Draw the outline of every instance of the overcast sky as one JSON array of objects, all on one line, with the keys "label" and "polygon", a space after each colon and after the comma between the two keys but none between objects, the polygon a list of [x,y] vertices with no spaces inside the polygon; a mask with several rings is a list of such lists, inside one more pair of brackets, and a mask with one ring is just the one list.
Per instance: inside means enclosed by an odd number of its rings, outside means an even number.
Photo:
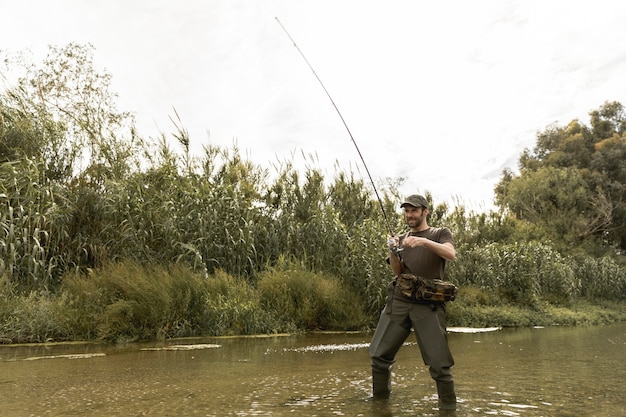
[{"label": "overcast sky", "polygon": [[[475,210],[492,205],[494,187],[504,167],[515,169],[522,149],[534,147],[537,132],[554,123],[565,125],[575,118],[588,125],[588,113],[608,101],[626,102],[626,3],[613,0],[576,1],[530,0],[423,1],[419,0],[124,0],[23,0],[4,2],[0,16],[0,49],[12,51],[32,50],[35,54],[47,52],[47,45],[66,46],[69,42],[90,43],[95,47],[95,64],[113,75],[113,90],[119,94],[119,109],[135,112],[140,133],[145,137],[172,132],[174,107],[188,130],[195,150],[208,143],[228,147],[236,143],[244,154],[265,168],[282,159],[318,167],[331,179],[337,163],[368,180],[357,151],[329,98],[275,18],[281,21],[322,80],[349,127],[374,179],[405,177],[402,193],[431,192],[437,202],[462,203]],[[314,155],[313,162],[302,157]]]}]

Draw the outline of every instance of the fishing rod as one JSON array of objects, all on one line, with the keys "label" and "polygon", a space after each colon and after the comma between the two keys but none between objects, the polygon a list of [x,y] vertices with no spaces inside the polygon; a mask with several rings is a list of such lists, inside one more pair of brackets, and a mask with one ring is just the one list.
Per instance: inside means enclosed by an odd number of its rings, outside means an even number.
[{"label": "fishing rod", "polygon": [[374,182],[360,150],[345,120],[324,84],[295,41],[284,26],[276,16],[276,20],[293,44],[308,66],[330,100],[340,118],[352,141],[362,162],[370,181],[378,201],[388,230],[391,236],[395,236],[391,227],[382,202]]}]

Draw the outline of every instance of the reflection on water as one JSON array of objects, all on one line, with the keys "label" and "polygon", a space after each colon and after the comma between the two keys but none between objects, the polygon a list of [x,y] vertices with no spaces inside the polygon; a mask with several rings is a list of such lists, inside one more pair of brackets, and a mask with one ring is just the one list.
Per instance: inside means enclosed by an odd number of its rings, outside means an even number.
[{"label": "reflection on water", "polygon": [[118,346],[90,344],[66,344],[23,346],[0,346],[0,415],[5,416],[394,416],[626,416],[625,384],[626,370],[626,324],[596,327],[506,329],[477,333],[462,328],[448,336],[456,361],[454,371],[459,399],[458,412],[439,413],[434,384],[422,362],[415,340],[410,338],[400,352],[394,369],[393,394],[387,402],[370,400],[371,381],[368,352],[370,334],[318,334],[247,338],[211,338]]}]

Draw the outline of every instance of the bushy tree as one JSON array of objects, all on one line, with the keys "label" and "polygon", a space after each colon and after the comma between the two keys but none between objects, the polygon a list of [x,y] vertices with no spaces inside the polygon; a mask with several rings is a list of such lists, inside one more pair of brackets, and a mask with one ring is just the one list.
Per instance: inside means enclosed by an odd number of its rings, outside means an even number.
[{"label": "bushy tree", "polygon": [[135,133],[133,116],[128,112],[118,112],[116,105],[117,94],[111,91],[111,74],[97,71],[93,64],[93,46],[71,43],[64,47],[50,46],[49,54],[39,66],[21,57],[13,70],[20,74],[15,85],[10,86],[0,97],[5,125],[2,131],[2,154],[19,149],[22,155],[43,159],[50,178],[68,182],[82,175],[94,181],[100,181],[104,178],[124,177],[139,161],[141,146],[139,137]]},{"label": "bushy tree", "polygon": [[613,246],[623,251],[626,247],[626,166],[624,162],[626,155],[626,120],[622,104],[615,102],[606,102],[600,109],[590,112],[590,127],[575,120],[564,127],[552,125],[538,135],[535,149],[525,150],[519,159],[520,173],[516,176],[509,170],[504,171],[495,189],[497,204],[511,213],[519,220],[539,225],[545,237],[569,245],[600,245],[608,248]]}]

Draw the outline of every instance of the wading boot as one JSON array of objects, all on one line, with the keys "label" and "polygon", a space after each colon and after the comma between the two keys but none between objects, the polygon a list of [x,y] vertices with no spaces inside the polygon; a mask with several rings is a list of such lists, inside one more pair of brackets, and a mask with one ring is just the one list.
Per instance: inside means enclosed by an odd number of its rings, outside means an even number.
[{"label": "wading boot", "polygon": [[454,385],[454,381],[445,382],[441,382],[437,381],[438,401],[439,410],[456,410],[456,397]]},{"label": "wading boot", "polygon": [[373,398],[376,399],[384,399],[389,398],[391,391],[391,371],[378,369],[373,367],[372,370],[372,376]]}]

